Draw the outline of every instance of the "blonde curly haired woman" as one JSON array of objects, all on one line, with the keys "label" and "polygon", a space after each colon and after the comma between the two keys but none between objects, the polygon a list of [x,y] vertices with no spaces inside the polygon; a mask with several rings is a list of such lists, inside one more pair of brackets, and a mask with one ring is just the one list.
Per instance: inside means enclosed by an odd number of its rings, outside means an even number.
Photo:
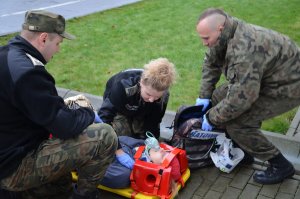
[{"label": "blonde curly haired woman", "polygon": [[144,66],[144,69],[129,69],[118,73],[112,76],[108,81],[106,85],[106,89],[103,96],[103,103],[98,113],[101,119],[106,123],[111,125],[119,136],[124,135],[142,139],[145,139],[145,133],[149,131],[154,134],[157,139],[160,135],[160,124],[165,112],[167,106],[169,95],[169,87],[175,82],[176,72],[174,64],[165,58],[157,58],[159,59],[152,60]]}]

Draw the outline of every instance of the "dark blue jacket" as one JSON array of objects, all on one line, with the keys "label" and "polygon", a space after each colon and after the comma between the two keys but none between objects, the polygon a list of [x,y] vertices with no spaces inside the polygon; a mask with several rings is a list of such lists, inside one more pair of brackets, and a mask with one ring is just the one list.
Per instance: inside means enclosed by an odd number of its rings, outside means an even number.
[{"label": "dark blue jacket", "polygon": [[117,113],[119,113],[128,117],[137,118],[143,118],[144,124],[144,132],[151,131],[158,139],[160,130],[160,124],[165,113],[168,101],[169,96],[169,92],[167,90],[164,94],[160,99],[152,103],[146,102],[142,99],[140,92],[140,80],[143,70],[139,69],[129,69],[124,71],[123,71],[116,74],[109,79],[106,85],[106,88],[103,97],[103,102],[101,107],[98,113],[101,119],[106,123],[110,124],[113,120]]},{"label": "dark blue jacket", "polygon": [[63,100],[58,94],[55,85],[55,80],[47,71],[44,66],[46,62],[41,53],[28,42],[20,36],[16,36],[5,46],[0,46],[0,143],[0,179],[7,177],[15,171],[25,156],[30,152],[37,149],[42,142],[48,138],[51,132],[56,138],[67,139],[78,135],[94,121],[94,113],[91,109],[85,108],[80,108],[76,110],[72,110],[68,109]]},{"label": "dark blue jacket", "polygon": [[[102,178],[101,184],[107,187],[114,188],[126,188],[130,186],[130,178],[131,170],[124,166],[115,158],[114,158],[113,162],[109,165],[108,169],[107,169],[103,179]],[[134,159],[135,150],[135,146],[136,147],[144,145],[144,140],[140,139],[136,139],[128,136],[119,136],[119,142],[124,152],[128,154]]]}]

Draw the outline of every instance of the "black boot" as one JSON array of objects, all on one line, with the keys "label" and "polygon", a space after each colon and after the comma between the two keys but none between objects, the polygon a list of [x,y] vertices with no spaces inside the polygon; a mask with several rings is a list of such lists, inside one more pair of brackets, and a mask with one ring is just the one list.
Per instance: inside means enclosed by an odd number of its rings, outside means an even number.
[{"label": "black boot", "polygon": [[259,171],[254,174],[253,178],[255,182],[262,184],[274,184],[282,182],[285,179],[293,176],[295,172],[295,170],[292,164],[280,153],[280,154],[269,160],[270,165],[269,165],[265,171]]}]

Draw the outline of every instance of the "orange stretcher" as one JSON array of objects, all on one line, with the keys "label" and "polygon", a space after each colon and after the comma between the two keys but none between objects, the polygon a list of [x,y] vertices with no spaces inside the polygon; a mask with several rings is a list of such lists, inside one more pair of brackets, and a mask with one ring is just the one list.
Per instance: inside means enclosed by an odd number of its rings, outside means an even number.
[{"label": "orange stretcher", "polygon": [[[107,191],[123,196],[127,198],[142,199],[173,199],[174,197],[171,191],[171,168],[169,165],[175,156],[178,158],[180,165],[181,179],[177,183],[177,191],[184,187],[185,182],[189,179],[190,175],[190,171],[188,167],[188,164],[185,151],[181,149],[175,148],[166,144],[161,143],[160,146],[164,149],[170,151],[170,152],[165,159],[161,165],[154,164],[149,162],[142,161],[139,159],[145,147],[144,146],[140,146],[134,157],[135,159],[135,163],[130,177],[131,183],[131,187],[120,189],[115,189],[107,187],[102,185],[98,185],[98,188]],[[77,177],[76,172],[72,172],[73,181],[77,181]]]}]

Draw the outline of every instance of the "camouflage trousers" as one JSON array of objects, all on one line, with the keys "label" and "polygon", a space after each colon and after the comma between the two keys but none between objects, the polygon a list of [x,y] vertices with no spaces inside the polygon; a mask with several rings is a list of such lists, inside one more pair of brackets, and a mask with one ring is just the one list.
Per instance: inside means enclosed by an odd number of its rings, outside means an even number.
[{"label": "camouflage trousers", "polygon": [[77,188],[81,193],[86,194],[96,190],[96,187],[102,179],[108,166],[113,159],[117,146],[117,137],[112,127],[106,124],[92,124],[81,134],[73,139],[63,140],[55,138],[49,139],[43,142],[36,151],[31,152],[25,157],[17,170],[9,177],[1,180],[1,187],[11,191],[22,191],[23,198],[68,198],[72,192],[72,184],[71,171],[77,170],[78,174]]},{"label": "camouflage trousers", "polygon": [[143,135],[144,133],[144,128],[143,130],[144,123],[142,118],[139,118],[129,117],[119,114],[117,114],[114,118],[112,124],[113,129],[114,129],[118,136],[132,136],[130,137],[140,134],[138,135]]},{"label": "camouflage trousers", "polygon": [[[300,99],[277,98],[261,95],[259,97],[249,109],[236,118],[224,124],[227,132],[232,139],[244,150],[254,157],[258,158],[264,161],[268,160],[272,158],[280,152],[263,134],[260,130],[262,121],[266,120],[281,114],[290,110],[296,107],[300,104]],[[212,106],[216,105],[219,102],[226,97],[228,86],[227,84],[224,84],[217,88],[216,88],[211,98],[212,102]]]}]

